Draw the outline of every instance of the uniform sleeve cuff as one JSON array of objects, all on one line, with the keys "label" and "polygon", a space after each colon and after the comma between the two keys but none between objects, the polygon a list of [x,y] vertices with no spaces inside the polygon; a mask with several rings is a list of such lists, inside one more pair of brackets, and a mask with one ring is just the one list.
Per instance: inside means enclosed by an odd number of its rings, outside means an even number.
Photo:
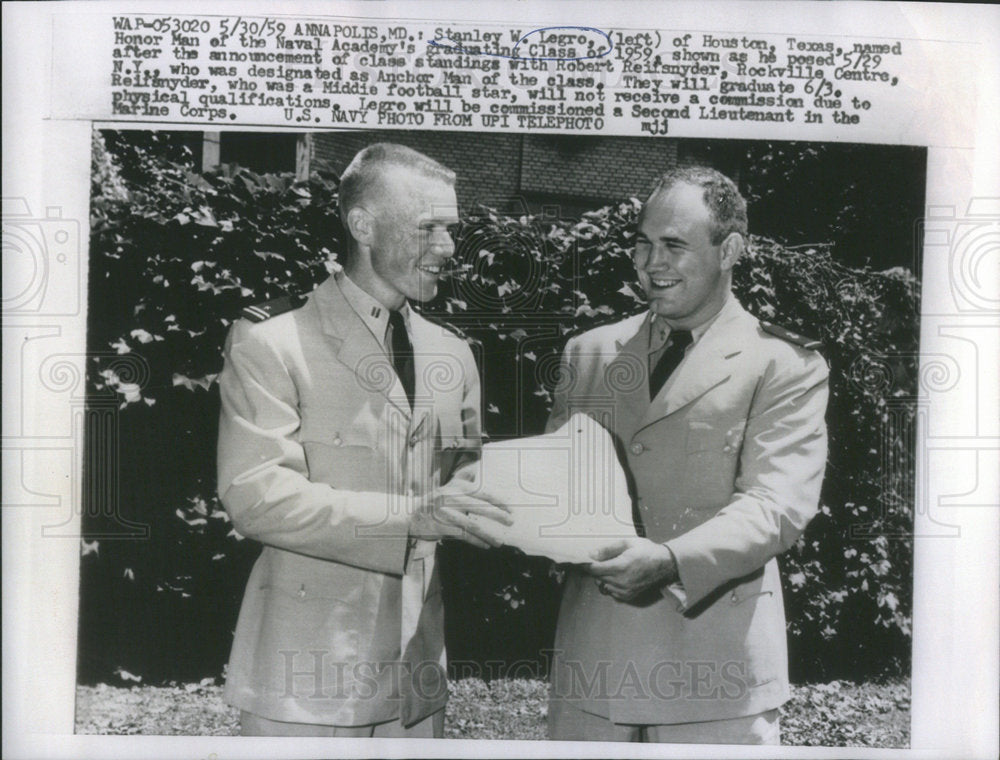
[{"label": "uniform sleeve cuff", "polygon": [[661,595],[667,598],[673,598],[677,603],[677,608],[679,612],[683,612],[687,606],[687,596],[682,583],[679,577],[679,569],[677,562],[676,555],[668,544],[663,544],[670,552],[674,562],[675,571],[678,573],[678,579],[660,588]]}]

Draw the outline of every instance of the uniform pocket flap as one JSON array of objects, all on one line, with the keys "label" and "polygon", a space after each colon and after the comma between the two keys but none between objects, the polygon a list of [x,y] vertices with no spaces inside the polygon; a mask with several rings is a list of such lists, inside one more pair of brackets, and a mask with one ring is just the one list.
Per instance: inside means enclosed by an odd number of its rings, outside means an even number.
[{"label": "uniform pocket flap", "polygon": [[369,571],[349,565],[298,555],[288,552],[283,552],[272,559],[270,573],[261,580],[260,588],[276,590],[305,602],[311,599],[333,600],[349,605],[356,605],[360,603]]},{"label": "uniform pocket flap", "polygon": [[724,444],[724,432],[712,424],[707,422],[692,420],[689,424],[686,440],[686,445],[685,449],[687,453],[716,449],[721,449]]},{"label": "uniform pocket flap", "polygon": [[716,424],[702,421],[692,420],[689,424],[685,449],[688,454],[700,451],[717,451],[728,454],[734,454],[738,452],[742,444],[746,425],[746,420],[739,420],[732,424]]}]

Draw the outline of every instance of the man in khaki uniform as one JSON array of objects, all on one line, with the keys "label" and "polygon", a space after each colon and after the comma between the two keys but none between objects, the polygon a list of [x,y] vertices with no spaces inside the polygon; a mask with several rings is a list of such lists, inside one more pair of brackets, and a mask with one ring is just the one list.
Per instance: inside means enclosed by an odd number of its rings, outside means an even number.
[{"label": "man in khaki uniform", "polygon": [[444,502],[456,489],[441,488],[465,452],[480,447],[479,380],[471,351],[460,338],[422,318],[407,302],[433,299],[442,267],[455,251],[448,227],[458,221],[453,172],[427,157],[400,145],[376,144],[359,153],[345,172],[340,187],[340,212],[349,239],[345,266],[305,298],[286,298],[246,309],[228,337],[220,383],[222,403],[219,445],[219,494],[238,532],[265,545],[249,579],[236,630],[225,691],[226,700],[241,709],[244,735],[441,737],[446,696],[443,615],[434,554],[435,540],[451,534],[483,546],[465,513],[472,512],[503,521],[507,518],[495,507],[464,498],[458,507]]},{"label": "man in khaki uniform", "polygon": [[551,738],[675,742],[779,743],[777,708],[789,697],[785,621],[776,555],[793,545],[817,509],[827,450],[825,421],[828,369],[812,342],[750,316],[731,295],[731,272],[742,252],[747,230],[746,205],[732,181],[712,169],[692,168],[669,172],[661,179],[640,213],[634,258],[650,311],[575,337],[565,348],[563,377],[548,427],[555,430],[574,410],[592,413],[614,434],[630,478],[640,538],[611,542],[588,567],[569,572],[557,627],[549,719]]}]

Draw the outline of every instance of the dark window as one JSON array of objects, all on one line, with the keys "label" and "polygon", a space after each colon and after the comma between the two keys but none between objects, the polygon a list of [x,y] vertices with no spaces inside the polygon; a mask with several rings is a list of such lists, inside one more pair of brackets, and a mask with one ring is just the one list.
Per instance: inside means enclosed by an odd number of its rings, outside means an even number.
[{"label": "dark window", "polygon": [[220,142],[220,163],[234,163],[256,172],[294,172],[296,167],[296,145],[298,136],[294,134],[280,133],[238,133],[222,132]]}]

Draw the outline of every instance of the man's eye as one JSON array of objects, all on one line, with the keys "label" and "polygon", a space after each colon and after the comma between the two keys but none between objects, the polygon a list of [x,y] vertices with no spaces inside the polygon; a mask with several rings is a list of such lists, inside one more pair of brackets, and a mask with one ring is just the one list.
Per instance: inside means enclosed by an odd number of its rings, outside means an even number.
[{"label": "man's eye", "polygon": [[446,225],[437,223],[429,222],[420,225],[420,231],[429,235],[442,231],[447,232],[450,236],[454,238],[462,225],[456,224]]},{"label": "man's eye", "polygon": [[449,224],[446,228],[448,233],[453,239],[457,239],[461,233],[462,227],[462,223],[455,223]]}]

